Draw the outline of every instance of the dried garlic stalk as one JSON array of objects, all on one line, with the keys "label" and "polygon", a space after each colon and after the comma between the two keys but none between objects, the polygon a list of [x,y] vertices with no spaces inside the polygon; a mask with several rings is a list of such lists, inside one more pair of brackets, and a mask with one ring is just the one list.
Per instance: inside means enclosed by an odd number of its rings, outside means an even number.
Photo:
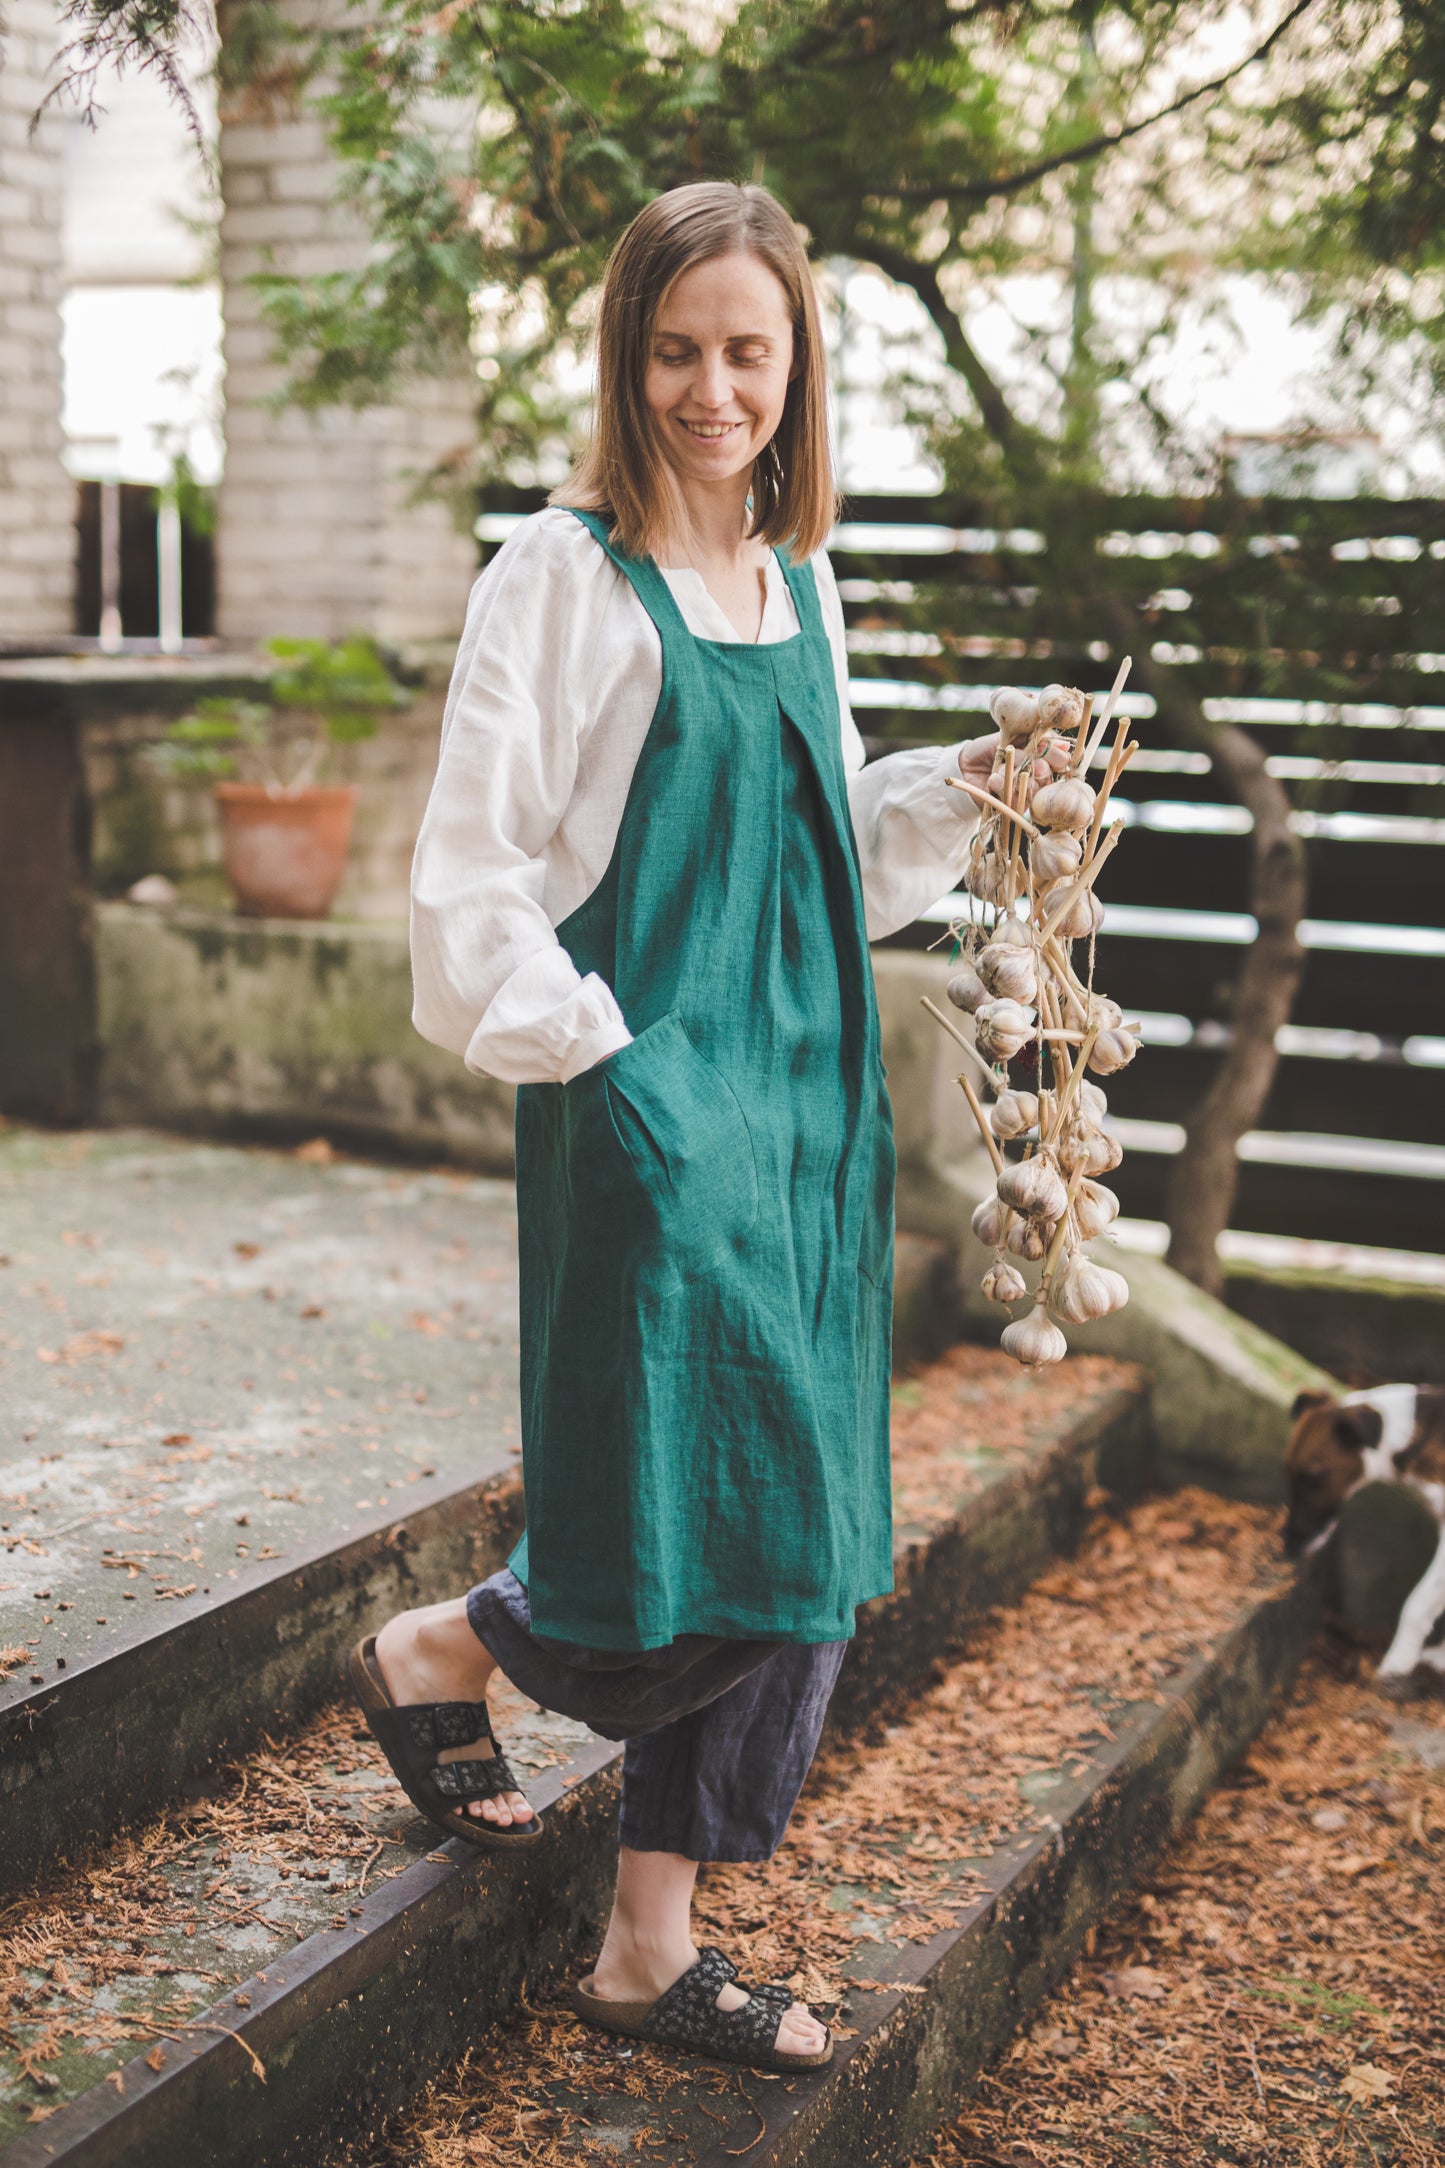
[{"label": "dried garlic stalk", "polygon": [[[1037,695],[1002,687],[990,702],[1001,745],[986,789],[959,779],[981,809],[964,885],[976,902],[992,908],[992,924],[986,930],[971,917],[950,929],[961,950],[945,989],[952,1006],[974,1017],[972,1042],[929,1000],[923,1004],[983,1070],[995,1096],[986,1110],[967,1075],[959,1078],[984,1138],[996,1176],[995,1190],[973,1214],[974,1232],[996,1253],[981,1285],[986,1297],[1007,1306],[1030,1299],[1028,1312],[1003,1330],[1002,1346],[1028,1368],[1060,1360],[1068,1347],[1058,1323],[1083,1324],[1122,1307],[1129,1297],[1126,1279],[1084,1254],[1084,1245],[1105,1231],[1118,1212],[1118,1199],[1098,1178],[1120,1164],[1122,1148],[1104,1126],[1107,1096],[1085,1073],[1106,1077],[1134,1060],[1139,1027],[1092,987],[1092,949],[1082,975],[1074,963],[1074,943],[1090,943],[1105,919],[1094,886],[1123,826],[1103,827],[1110,794],[1136,749],[1121,715],[1098,790],[1087,781],[1087,769],[1108,728],[1131,663],[1125,658],[1097,723],[1091,720],[1091,700],[1075,688],[1052,684]],[[1043,1268],[1032,1297],[1019,1263],[1036,1262]],[[1011,1082],[1009,1063],[1026,1072],[1026,1081]]]}]

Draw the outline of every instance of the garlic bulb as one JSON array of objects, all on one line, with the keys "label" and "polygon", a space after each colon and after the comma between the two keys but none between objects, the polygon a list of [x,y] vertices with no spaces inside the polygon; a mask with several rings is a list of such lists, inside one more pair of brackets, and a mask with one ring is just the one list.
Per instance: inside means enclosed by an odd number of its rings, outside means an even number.
[{"label": "garlic bulb", "polygon": [[1077,833],[1087,830],[1094,813],[1095,794],[1091,786],[1075,776],[1049,782],[1034,792],[1029,805],[1030,816],[1038,826],[1047,829],[1062,829]]},{"label": "garlic bulb", "polygon": [[1005,1166],[997,1181],[997,1194],[1004,1203],[1031,1219],[1057,1220],[1067,1205],[1067,1193],[1064,1183],[1050,1160],[1037,1155],[1030,1159]]},{"label": "garlic bulb", "polygon": [[989,1249],[997,1249],[1004,1238],[1009,1216],[996,1194],[989,1194],[975,1209],[971,1217],[971,1226],[976,1237]]},{"label": "garlic bulb", "polygon": [[1079,1114],[1088,1118],[1096,1125],[1102,1122],[1108,1111],[1108,1098],[1101,1088],[1085,1080],[1081,1080],[1078,1087],[1076,1104]]},{"label": "garlic bulb", "polygon": [[1091,994],[1088,1001],[1087,1020],[1090,1025],[1097,1023],[1102,1031],[1118,1029],[1123,1021],[1123,1012],[1118,1003],[1104,996]]},{"label": "garlic bulb", "polygon": [[977,971],[994,995],[1027,1004],[1034,1001],[1037,991],[1037,973],[1031,949],[1012,944],[991,942],[982,949],[977,959]]},{"label": "garlic bulb", "polygon": [[1129,1032],[1120,1028],[1099,1033],[1089,1057],[1088,1067],[1100,1074],[1111,1074],[1132,1062],[1138,1051],[1138,1040]]},{"label": "garlic bulb", "polygon": [[966,884],[970,892],[982,902],[995,902],[1001,897],[1006,877],[1006,861],[997,854],[980,848],[972,853],[966,875]]},{"label": "garlic bulb", "polygon": [[1003,1260],[998,1260],[990,1268],[981,1282],[981,1291],[986,1299],[1006,1305],[1022,1300],[1028,1292],[1027,1283],[1017,1268]]},{"label": "garlic bulb", "polygon": [[1009,1219],[1002,1244],[1011,1254],[1029,1262],[1040,1262],[1046,1254],[1053,1232],[1053,1226],[1047,1222],[1029,1220],[1013,1214]]},{"label": "garlic bulb", "polygon": [[1006,1140],[1021,1136],[1037,1125],[1039,1115],[1038,1097],[1034,1093],[1006,1090],[997,1099],[990,1111],[990,1125],[996,1137]]},{"label": "garlic bulb", "polygon": [[1087,1176],[1097,1176],[1111,1171],[1122,1162],[1123,1150],[1116,1137],[1094,1128],[1077,1125],[1069,1130],[1058,1146],[1058,1157],[1063,1170],[1070,1175],[1080,1171]]},{"label": "garlic bulb", "polygon": [[990,946],[1011,946],[1032,951],[1034,943],[1034,931],[1028,920],[1010,915],[999,915],[994,925],[990,937]]},{"label": "garlic bulb", "polygon": [[1054,1276],[1049,1301],[1055,1315],[1069,1323],[1084,1324],[1122,1308],[1129,1300],[1129,1286],[1125,1277],[1081,1254],[1076,1254],[1066,1259]]},{"label": "garlic bulb", "polygon": [[1039,705],[1032,695],[1017,688],[1003,687],[996,690],[990,701],[989,712],[999,731],[1001,743],[1006,746],[1025,744],[1038,728],[1040,717]]},{"label": "garlic bulb", "polygon": [[967,1013],[973,1013],[981,1003],[990,998],[990,990],[971,964],[964,960],[946,984],[947,998],[953,1006]]},{"label": "garlic bulb", "polygon": [[1032,1009],[1009,999],[994,999],[984,1003],[975,1011],[976,1041],[980,1053],[990,1062],[1009,1061],[1033,1037],[1035,1027]]},{"label": "garlic bulb", "polygon": [[1026,1318],[1014,1321],[1002,1333],[1003,1348],[1026,1368],[1033,1368],[1061,1360],[1067,1352],[1067,1342],[1064,1335],[1037,1302]]},{"label": "garlic bulb", "polygon": [[[1098,930],[1104,920],[1104,909],[1089,889],[1080,889],[1053,927],[1054,932],[1063,939],[1083,938]],[[1066,878],[1054,884],[1043,896],[1040,907],[1045,925],[1054,919],[1054,914],[1073,891],[1073,885]]]},{"label": "garlic bulb", "polygon": [[1084,711],[1084,695],[1078,689],[1057,684],[1051,684],[1043,689],[1038,699],[1038,713],[1044,727],[1052,731],[1071,732],[1077,729]]},{"label": "garlic bulb", "polygon": [[1119,1214],[1119,1202],[1116,1194],[1105,1185],[1092,1179],[1085,1179],[1080,1185],[1075,1197],[1073,1208],[1074,1220],[1081,1242],[1087,1242],[1102,1234]]},{"label": "garlic bulb", "polygon": [[1030,843],[1029,862],[1036,883],[1049,884],[1076,874],[1081,861],[1082,845],[1079,837],[1064,830],[1058,830],[1039,836]]}]

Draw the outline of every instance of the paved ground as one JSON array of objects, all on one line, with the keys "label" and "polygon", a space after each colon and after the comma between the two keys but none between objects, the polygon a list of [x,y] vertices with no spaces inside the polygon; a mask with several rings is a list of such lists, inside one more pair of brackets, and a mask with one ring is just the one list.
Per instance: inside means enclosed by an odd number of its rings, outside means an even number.
[{"label": "paved ground", "polygon": [[510,1184],[267,1151],[185,1143],[142,1132],[44,1134],[11,1127],[0,1133],[0,1706],[73,1663],[169,1625],[189,1596],[276,1570],[275,1562],[347,1538],[512,1464],[517,1447],[515,1204]]}]

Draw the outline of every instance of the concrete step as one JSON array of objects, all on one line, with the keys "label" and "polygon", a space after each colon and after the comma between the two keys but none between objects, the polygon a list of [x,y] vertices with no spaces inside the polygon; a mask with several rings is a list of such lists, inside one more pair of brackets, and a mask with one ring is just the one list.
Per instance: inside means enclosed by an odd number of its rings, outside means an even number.
[{"label": "concrete step", "polygon": [[666,2162],[674,2168],[720,2168],[742,2157],[770,2168],[869,2168],[916,2158],[1084,1948],[1091,1929],[1177,1833],[1222,1771],[1244,1751],[1293,1677],[1319,1612],[1321,1573],[1294,1578],[1280,1558],[1275,1514],[1188,1491],[1136,1508],[1129,1527],[1099,1526],[1071,1567],[1046,1576],[895,1722],[816,1766],[785,1847],[768,1869],[714,1868],[700,1885],[698,1940],[722,1945],[750,1978],[785,1978],[839,2027],[837,2054],[828,2069],[780,2078],[607,2037],[577,2023],[556,1990],[480,2042],[390,2126],[360,2109],[327,2168],[389,2168],[474,2159],[509,2168],[540,2158]]},{"label": "concrete step", "polygon": [[[63,1855],[77,1859],[129,1821],[160,1810],[203,1772],[319,1708],[332,1694],[344,1652],[363,1629],[400,1607],[475,1583],[503,1562],[521,1529],[517,1401],[515,1192],[509,1183],[308,1154],[198,1144],[137,1132],[42,1133],[0,1130],[0,1212],[6,1242],[0,1384],[0,1901]],[[955,1299],[942,1246],[901,1236],[895,1335],[901,1361],[939,1351]]]},{"label": "concrete step", "polygon": [[[265,1741],[147,1824],[121,1836],[82,1873],[55,1877],[13,1906],[2,1923],[27,1986],[10,2014],[12,2045],[0,2059],[0,2161],[10,2168],[60,2161],[112,2168],[315,2162],[321,2135],[398,2108],[422,2081],[556,1977],[602,1917],[614,1854],[618,1750],[517,1705],[498,1716],[502,1737],[536,1778],[531,1795],[553,1823],[546,1843],[504,1868],[416,1822],[347,1710],[325,1711],[281,1750]],[[898,1390],[895,1417],[898,1592],[866,1610],[834,1705],[833,1736],[856,1735],[872,1716],[926,1683],[936,1664],[980,1631],[990,1606],[1008,1603],[1082,1537],[1097,1482],[1137,1492],[1148,1467],[1147,1401],[1134,1373],[1087,1359],[1026,1379],[995,1350],[960,1349]],[[110,1954],[98,1963],[94,1944],[103,1920]]]}]

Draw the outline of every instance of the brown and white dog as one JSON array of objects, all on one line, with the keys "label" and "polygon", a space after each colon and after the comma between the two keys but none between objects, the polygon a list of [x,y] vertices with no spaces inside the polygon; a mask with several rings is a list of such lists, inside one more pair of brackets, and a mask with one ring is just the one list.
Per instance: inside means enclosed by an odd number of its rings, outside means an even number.
[{"label": "brown and white dog", "polygon": [[1445,1673],[1445,1646],[1425,1646],[1445,1607],[1445,1390],[1409,1385],[1388,1385],[1338,1398],[1323,1391],[1302,1391],[1291,1408],[1294,1421],[1285,1456],[1290,1501],[1284,1541],[1290,1553],[1314,1553],[1329,1539],[1345,1499],[1368,1481],[1404,1481],[1422,1495],[1441,1527],[1440,1541],[1430,1565],[1405,1602],[1393,1640],[1380,1665],[1378,1676],[1405,1678],[1422,1662]]}]

